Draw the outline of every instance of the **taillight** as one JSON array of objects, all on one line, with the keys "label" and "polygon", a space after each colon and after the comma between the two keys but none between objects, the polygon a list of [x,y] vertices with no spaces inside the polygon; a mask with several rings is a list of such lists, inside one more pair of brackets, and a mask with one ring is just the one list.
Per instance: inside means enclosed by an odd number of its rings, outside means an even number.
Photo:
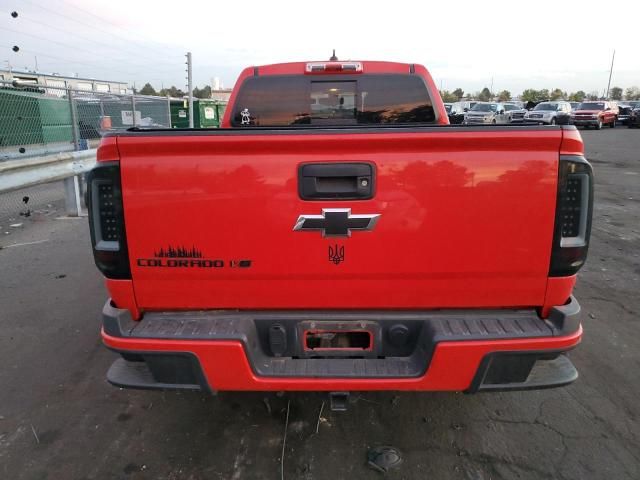
[{"label": "taillight", "polygon": [[99,162],[95,168],[89,172],[87,180],[87,198],[92,246],[96,265],[107,278],[120,279],[131,278],[127,248],[119,162]]},{"label": "taillight", "polygon": [[581,268],[586,259],[590,235],[593,204],[593,174],[591,166],[583,156],[573,155],[561,155],[559,164],[558,185],[553,245],[549,275],[555,277],[573,275]]},{"label": "taillight", "polygon": [[345,73],[362,73],[363,67],[361,62],[311,62],[306,64],[305,73],[309,74],[322,73],[332,73],[336,72]]}]

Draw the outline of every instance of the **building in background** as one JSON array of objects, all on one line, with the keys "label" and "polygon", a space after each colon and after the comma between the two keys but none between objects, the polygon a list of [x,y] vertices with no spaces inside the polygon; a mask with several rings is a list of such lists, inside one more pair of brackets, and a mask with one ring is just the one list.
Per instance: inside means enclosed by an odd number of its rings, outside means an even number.
[{"label": "building in background", "polygon": [[[66,76],[53,73],[51,74],[28,70],[10,69],[0,69],[0,80],[7,82],[17,81],[23,84],[36,84],[43,86],[55,87],[46,93],[56,95],[56,88],[69,88],[77,90],[90,91],[105,93],[121,94],[132,93],[126,82],[107,80],[102,80],[72,76]],[[61,89],[59,96],[64,94]]]},{"label": "building in background", "polygon": [[218,77],[213,77],[211,83],[212,89],[210,98],[219,102],[227,103],[229,100],[232,90],[232,89],[225,88],[220,78]]}]

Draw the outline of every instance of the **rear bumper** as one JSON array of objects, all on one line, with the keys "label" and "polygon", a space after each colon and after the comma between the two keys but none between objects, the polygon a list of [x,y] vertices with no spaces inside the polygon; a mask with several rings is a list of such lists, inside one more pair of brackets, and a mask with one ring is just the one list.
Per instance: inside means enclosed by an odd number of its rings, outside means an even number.
[{"label": "rear bumper", "polygon": [[600,120],[596,119],[572,119],[570,124],[577,126],[597,126]]},{"label": "rear bumper", "polygon": [[[579,344],[582,334],[577,301],[572,297],[567,305],[553,308],[548,320],[540,320],[533,310],[457,311],[438,311],[405,313],[365,312],[183,312],[149,313],[139,322],[131,321],[127,311],[115,308],[108,301],[104,308],[102,337],[106,346],[122,354],[108,372],[108,381],[121,387],[163,389],[192,389],[208,391],[345,391],[368,390],[459,391],[508,390],[553,387],[570,383],[577,378],[577,372],[564,353]],[[299,322],[328,321],[333,325],[371,325],[383,349],[355,358],[342,355],[337,358],[316,358],[288,353],[274,357],[263,335],[275,321],[288,332],[287,338],[296,338]],[[403,347],[386,344],[391,328],[398,324],[406,326],[414,338]]]},{"label": "rear bumper", "polygon": [[463,123],[466,125],[488,125],[492,124],[493,120],[493,118],[486,119],[486,120],[482,118],[475,118],[469,117],[464,119]]},{"label": "rear bumper", "polygon": [[536,124],[539,125],[545,125],[550,124],[551,120],[550,118],[524,118],[524,123],[528,125]]}]

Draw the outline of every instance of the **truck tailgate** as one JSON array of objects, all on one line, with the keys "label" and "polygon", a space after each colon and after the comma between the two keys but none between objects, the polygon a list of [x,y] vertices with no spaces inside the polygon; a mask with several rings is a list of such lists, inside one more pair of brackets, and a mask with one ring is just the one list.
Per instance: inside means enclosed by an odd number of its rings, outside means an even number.
[{"label": "truck tailgate", "polygon": [[[136,301],[142,309],[399,309],[531,306],[543,305],[547,281],[554,224],[558,161],[562,130],[552,127],[467,129],[439,127],[411,129],[385,128],[318,130],[234,130],[130,133],[118,137],[127,241]],[[298,194],[299,165],[310,162],[335,163],[369,162],[375,169],[374,197],[361,200],[302,200]],[[351,215],[380,215],[372,231],[353,230],[350,237],[323,236],[321,231],[293,230],[301,215],[322,215],[322,209],[351,209]]]}]

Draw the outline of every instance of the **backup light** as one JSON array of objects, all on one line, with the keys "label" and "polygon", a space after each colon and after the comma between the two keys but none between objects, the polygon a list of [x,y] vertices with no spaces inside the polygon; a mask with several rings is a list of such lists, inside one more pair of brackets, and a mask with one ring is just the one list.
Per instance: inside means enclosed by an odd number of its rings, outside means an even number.
[{"label": "backup light", "polygon": [[97,185],[98,191],[100,227],[103,240],[118,242],[120,238],[120,226],[117,219],[114,195],[114,185],[110,183],[100,183]]}]

